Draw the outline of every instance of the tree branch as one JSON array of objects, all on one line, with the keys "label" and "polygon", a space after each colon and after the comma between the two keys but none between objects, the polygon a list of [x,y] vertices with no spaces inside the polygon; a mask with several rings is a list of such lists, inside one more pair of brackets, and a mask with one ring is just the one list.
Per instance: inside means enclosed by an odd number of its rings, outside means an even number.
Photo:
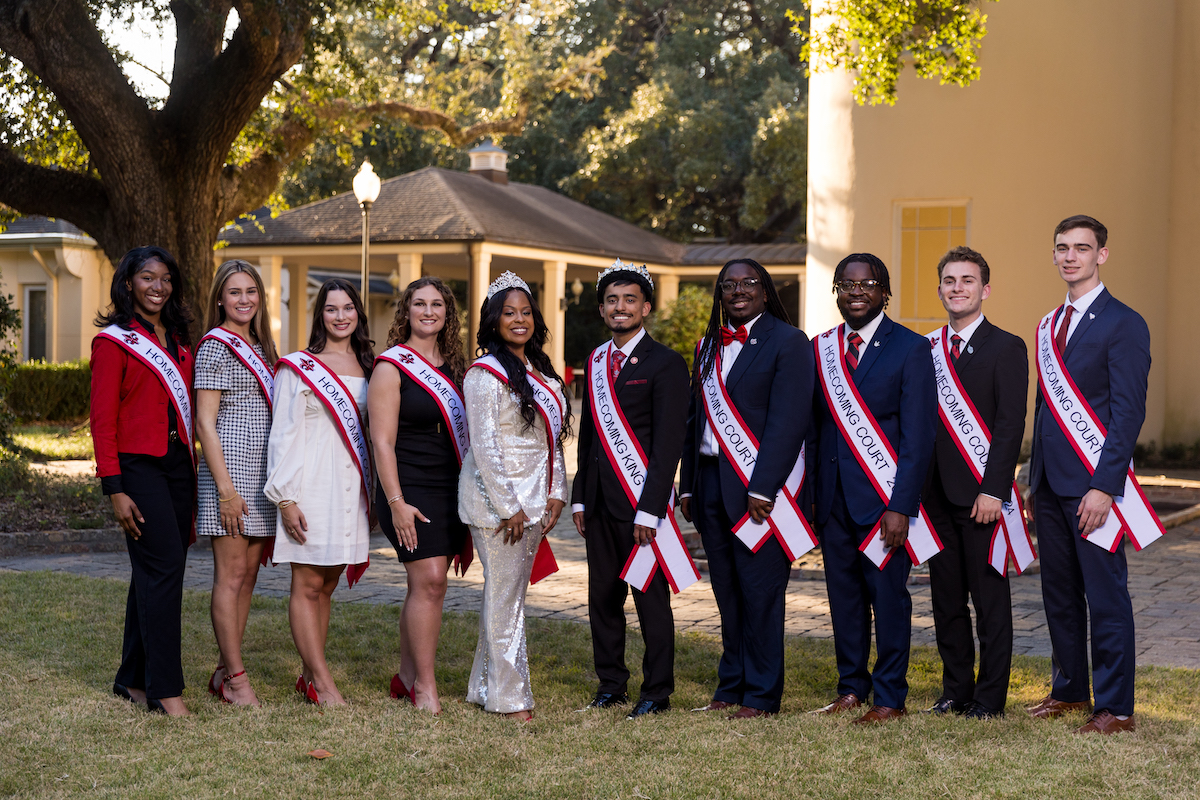
[{"label": "tree branch", "polygon": [[82,174],[62,169],[52,169],[31,164],[20,158],[6,145],[0,144],[0,202],[25,215],[36,215],[66,219],[94,237],[102,235],[106,227],[106,214],[109,204],[106,190],[100,181]]}]

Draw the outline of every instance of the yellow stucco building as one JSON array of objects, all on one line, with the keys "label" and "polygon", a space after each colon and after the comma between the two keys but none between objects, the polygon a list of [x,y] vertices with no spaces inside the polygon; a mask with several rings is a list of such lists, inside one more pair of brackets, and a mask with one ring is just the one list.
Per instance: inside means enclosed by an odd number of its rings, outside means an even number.
[{"label": "yellow stucco building", "polygon": [[1192,443],[1200,438],[1200,358],[1192,328],[1200,289],[1200,270],[1192,262],[1191,243],[1200,225],[1200,0],[1005,0],[986,4],[988,33],[980,50],[981,80],[965,89],[920,79],[908,69],[902,77],[896,106],[859,107],[851,99],[852,78],[841,70],[814,73],[810,85],[807,287],[805,317],[810,335],[840,322],[830,289],[834,265],[849,252],[874,252],[888,264],[895,293],[887,313],[922,333],[945,320],[936,292],[936,262],[949,246],[965,243],[983,253],[991,265],[993,293],[983,310],[993,322],[1032,341],[1037,320],[1066,297],[1052,260],[1052,231],[1059,220],[1076,213],[1092,214],[1108,227],[1110,256],[1100,275],[1112,294],[1144,315],[1151,331],[1153,363],[1143,441]]}]

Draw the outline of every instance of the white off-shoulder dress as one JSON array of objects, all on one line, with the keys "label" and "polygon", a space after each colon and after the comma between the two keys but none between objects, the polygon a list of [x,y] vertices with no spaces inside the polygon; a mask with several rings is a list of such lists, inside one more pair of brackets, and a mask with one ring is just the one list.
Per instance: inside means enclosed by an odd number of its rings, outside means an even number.
[{"label": "white off-shoulder dress", "polygon": [[[368,557],[370,532],[367,501],[354,459],[339,435],[336,422],[324,405],[291,369],[280,369],[277,376],[273,420],[268,445],[267,479],[263,492],[275,504],[288,499],[296,501],[307,522],[306,543],[302,545],[285,533],[281,514],[277,514],[274,562],[329,566],[365,563]],[[365,419],[368,380],[360,377],[338,376],[353,397],[361,416]]]}]

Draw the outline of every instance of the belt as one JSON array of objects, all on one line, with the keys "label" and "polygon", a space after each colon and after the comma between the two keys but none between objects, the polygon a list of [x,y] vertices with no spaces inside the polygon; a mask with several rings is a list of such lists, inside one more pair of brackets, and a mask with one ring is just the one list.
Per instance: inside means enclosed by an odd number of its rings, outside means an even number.
[{"label": "belt", "polygon": [[168,439],[169,443],[181,443],[181,438],[177,429],[175,428],[170,428],[168,435]]},{"label": "belt", "polygon": [[719,457],[715,456],[699,455],[699,462],[700,466],[719,466]]}]

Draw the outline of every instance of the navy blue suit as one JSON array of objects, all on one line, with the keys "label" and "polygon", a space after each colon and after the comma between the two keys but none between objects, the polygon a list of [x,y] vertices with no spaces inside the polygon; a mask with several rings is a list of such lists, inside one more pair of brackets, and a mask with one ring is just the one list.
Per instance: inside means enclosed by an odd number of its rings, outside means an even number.
[{"label": "navy blue suit", "polygon": [[[821,390],[815,402],[819,446],[816,455],[816,518],[821,538],[839,674],[838,694],[853,694],[865,701],[873,688],[875,705],[905,708],[912,605],[906,582],[912,565],[906,552],[897,551],[882,571],[857,549],[885,512],[885,505],[839,431]],[[863,401],[898,455],[896,481],[887,509],[915,517],[920,506],[920,494],[932,459],[938,422],[933,364],[927,339],[893,322],[885,315],[851,376]],[[875,616],[877,661],[873,672],[869,670],[872,608]]]},{"label": "navy blue suit", "polygon": [[747,488],[722,452],[715,460],[701,457],[700,450],[706,419],[702,401],[693,391],[681,469],[681,494],[692,494],[691,515],[704,543],[713,591],[721,615],[723,652],[718,668],[718,687],[712,699],[777,713],[783,690],[784,660],[784,602],[791,564],[777,540],[771,536],[755,554],[732,534],[732,528],[747,512],[749,491],[774,500],[796,461],[810,427],[815,372],[811,345],[804,333],[765,312],[755,323],[725,382],[730,398],[750,432],[758,439],[760,450]]},{"label": "navy blue suit", "polygon": [[1082,395],[1108,432],[1095,474],[1091,475],[1044,404],[1039,386],[1034,422],[1031,473],[1045,607],[1053,651],[1052,697],[1065,702],[1083,702],[1089,699],[1087,628],[1090,609],[1095,708],[1119,715],[1133,714],[1135,657],[1134,625],[1123,542],[1111,553],[1082,539],[1076,510],[1083,495],[1093,487],[1113,496],[1123,496],[1125,477],[1145,415],[1147,383],[1151,359],[1149,330],[1142,316],[1114,298],[1105,288],[1083,314],[1064,351],[1063,362]]}]

